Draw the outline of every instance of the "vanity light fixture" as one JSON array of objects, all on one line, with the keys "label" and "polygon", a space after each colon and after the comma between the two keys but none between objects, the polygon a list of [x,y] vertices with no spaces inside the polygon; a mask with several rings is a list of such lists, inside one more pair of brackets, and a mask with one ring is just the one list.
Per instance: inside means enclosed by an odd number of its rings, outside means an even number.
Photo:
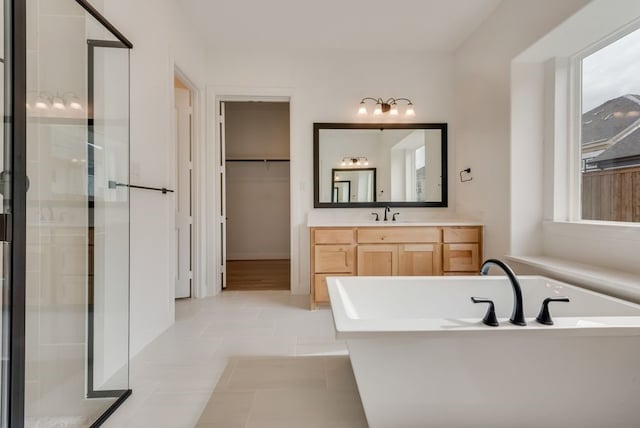
[{"label": "vanity light fixture", "polygon": [[27,102],[27,108],[31,109],[31,106],[38,110],[47,110],[51,109],[60,110],[65,110],[69,109],[74,110],[82,110],[82,105],[77,97],[74,93],[70,92],[65,93],[63,96],[58,95],[52,96],[45,92],[41,92],[35,99],[33,103]]},{"label": "vanity light fixture", "polygon": [[341,164],[341,166],[360,166],[362,165],[367,166],[369,165],[368,158],[366,157],[353,157],[349,156],[342,159]]},{"label": "vanity light fixture", "polygon": [[358,113],[360,115],[364,115],[368,113],[366,102],[371,101],[375,102],[373,113],[373,115],[381,115],[385,113],[395,116],[399,115],[399,109],[398,102],[406,102],[405,116],[415,116],[414,106],[411,100],[407,98],[388,98],[386,101],[381,98],[364,97],[359,104]]}]

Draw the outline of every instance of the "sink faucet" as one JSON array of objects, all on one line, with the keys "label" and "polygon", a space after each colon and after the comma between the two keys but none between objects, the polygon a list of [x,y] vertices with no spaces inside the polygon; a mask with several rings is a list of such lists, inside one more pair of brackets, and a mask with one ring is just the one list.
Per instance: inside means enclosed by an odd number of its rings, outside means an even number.
[{"label": "sink faucet", "polygon": [[526,325],[523,309],[523,301],[521,288],[514,272],[508,265],[501,261],[496,259],[487,259],[482,265],[480,272],[481,275],[487,275],[491,266],[493,265],[502,269],[508,277],[512,287],[514,295],[514,306],[510,322],[515,325],[524,326]]},{"label": "sink faucet", "polygon": [[387,213],[391,211],[390,207],[388,206],[386,206],[384,212],[384,219],[382,220],[387,221],[388,221]]}]

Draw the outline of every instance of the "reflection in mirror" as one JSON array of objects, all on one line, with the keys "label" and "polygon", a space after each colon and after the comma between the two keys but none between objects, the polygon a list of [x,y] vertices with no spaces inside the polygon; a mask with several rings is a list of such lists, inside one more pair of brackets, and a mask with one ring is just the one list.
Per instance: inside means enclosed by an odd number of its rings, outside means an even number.
[{"label": "reflection in mirror", "polygon": [[[447,161],[447,124],[314,124],[315,207],[331,207],[338,202],[342,207],[346,203],[355,206],[382,206],[389,205],[447,207],[446,165]],[[344,194],[345,183],[336,187],[337,181],[350,181],[350,190],[348,198]]]},{"label": "reflection in mirror", "polygon": [[[349,202],[376,202],[376,196],[375,190],[376,184],[376,168],[354,168],[350,169],[345,168],[341,169],[332,169],[332,175],[331,183],[334,189],[335,198],[331,201],[340,203]],[[335,193],[337,187],[338,189],[337,196]]]},{"label": "reflection in mirror", "polygon": [[333,197],[332,202],[350,202],[350,189],[351,181],[341,181],[335,180],[333,187]]}]

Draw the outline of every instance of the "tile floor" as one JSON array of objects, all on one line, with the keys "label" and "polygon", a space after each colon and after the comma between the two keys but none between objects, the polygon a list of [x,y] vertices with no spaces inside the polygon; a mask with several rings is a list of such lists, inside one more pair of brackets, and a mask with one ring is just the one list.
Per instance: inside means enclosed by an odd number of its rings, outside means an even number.
[{"label": "tile floor", "polygon": [[308,311],[308,296],[293,296],[287,291],[270,291],[246,292],[225,292],[218,296],[199,300],[181,300],[176,302],[176,323],[131,360],[131,387],[134,393],[102,427],[109,428],[149,427],[160,428],[191,428],[195,426],[221,376],[232,357],[305,356],[347,355],[346,344],[335,339],[331,313],[329,308]]},{"label": "tile floor", "polygon": [[195,428],[270,428],[293,427],[318,428],[366,428],[367,424],[349,357],[343,356],[304,357],[239,357],[232,358],[202,414]]}]

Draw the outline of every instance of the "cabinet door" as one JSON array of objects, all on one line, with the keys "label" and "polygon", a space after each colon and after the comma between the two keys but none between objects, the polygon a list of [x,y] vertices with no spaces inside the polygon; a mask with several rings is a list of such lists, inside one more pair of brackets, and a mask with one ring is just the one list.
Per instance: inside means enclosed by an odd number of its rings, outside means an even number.
[{"label": "cabinet door", "polygon": [[357,274],[360,276],[393,276],[397,275],[398,267],[398,245],[359,245],[357,251]]},{"label": "cabinet door", "polygon": [[479,259],[479,244],[444,244],[443,250],[444,254],[443,258],[445,271],[470,272],[476,272],[480,270]]},{"label": "cabinet door", "polygon": [[329,303],[329,298],[327,284],[326,279],[330,276],[353,276],[353,274],[315,274],[313,279],[314,281],[314,289],[313,296],[316,303]]},{"label": "cabinet door", "polygon": [[398,275],[403,276],[428,276],[441,275],[442,271],[441,266],[441,248],[440,244],[412,244],[410,245],[400,245],[398,253],[399,264],[398,271]]},{"label": "cabinet door", "polygon": [[315,272],[322,273],[350,273],[354,272],[355,258],[355,245],[316,245],[314,248],[314,260]]}]

